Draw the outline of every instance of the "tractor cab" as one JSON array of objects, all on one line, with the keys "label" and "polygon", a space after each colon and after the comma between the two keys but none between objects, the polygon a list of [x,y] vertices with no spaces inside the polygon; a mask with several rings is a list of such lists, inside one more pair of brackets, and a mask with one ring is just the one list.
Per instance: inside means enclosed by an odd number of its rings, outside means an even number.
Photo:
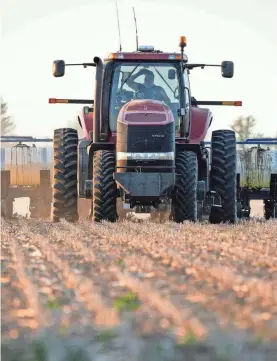
[{"label": "tractor cab", "polygon": [[132,100],[152,100],[161,102],[170,108],[174,118],[176,131],[180,126],[180,110],[185,100],[183,88],[189,88],[189,84],[184,81],[189,78],[182,75],[182,69],[181,54],[171,53],[164,53],[160,51],[155,51],[153,47],[148,46],[142,47],[141,45],[136,52],[122,53],[110,53],[105,62],[107,67],[111,66],[113,68],[112,72],[109,109],[109,127],[111,132],[116,132],[117,121],[119,113],[123,106]]}]

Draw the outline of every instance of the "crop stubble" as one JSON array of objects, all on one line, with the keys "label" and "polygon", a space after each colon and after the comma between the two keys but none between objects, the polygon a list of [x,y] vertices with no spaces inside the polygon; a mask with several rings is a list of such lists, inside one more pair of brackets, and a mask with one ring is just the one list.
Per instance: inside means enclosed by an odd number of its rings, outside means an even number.
[{"label": "crop stubble", "polygon": [[[179,342],[189,343],[196,341],[209,343],[216,349],[222,349],[232,342],[237,351],[244,349],[241,360],[247,355],[246,346],[252,345],[264,347],[263,342],[277,343],[277,221],[259,222],[252,221],[235,226],[229,225],[172,224],[168,222],[164,224],[123,222],[112,224],[107,223],[91,225],[87,220],[72,224],[65,222],[57,224],[20,218],[19,220],[2,221],[2,337],[20,339],[21,335],[28,333],[32,334],[48,327],[54,327],[57,332],[62,330],[71,335],[77,334],[87,338],[87,328],[93,325],[95,329],[102,326],[119,327],[122,323],[129,324],[136,337],[151,334],[160,337],[171,331]],[[139,301],[136,311],[120,312],[115,306],[115,300],[131,291]],[[277,354],[274,350],[270,355],[274,358]]]}]

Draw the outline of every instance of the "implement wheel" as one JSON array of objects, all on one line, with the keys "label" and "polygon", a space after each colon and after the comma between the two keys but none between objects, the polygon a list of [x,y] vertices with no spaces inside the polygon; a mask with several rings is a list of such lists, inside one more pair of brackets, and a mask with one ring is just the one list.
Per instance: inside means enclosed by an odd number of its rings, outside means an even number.
[{"label": "implement wheel", "polygon": [[227,223],[225,222],[235,223],[237,218],[237,187],[236,158],[236,139],[235,132],[231,130],[217,130],[212,133],[211,150],[211,158],[212,160],[210,176],[210,185],[211,189],[217,192],[221,199],[221,207],[212,207],[210,217],[210,223]]}]

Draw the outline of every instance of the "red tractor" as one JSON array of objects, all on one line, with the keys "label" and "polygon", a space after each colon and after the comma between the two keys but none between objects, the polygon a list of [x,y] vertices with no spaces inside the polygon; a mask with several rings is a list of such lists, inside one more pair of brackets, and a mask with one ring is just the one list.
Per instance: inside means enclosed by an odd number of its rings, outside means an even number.
[{"label": "red tractor", "polygon": [[59,221],[62,217],[71,222],[78,219],[77,198],[92,199],[91,216],[93,221],[107,220],[114,223],[118,218],[118,201],[136,212],[149,212],[165,204],[170,205],[171,212],[170,219],[175,222],[196,221],[206,214],[211,223],[235,222],[237,217],[236,139],[234,131],[228,130],[217,130],[212,133],[210,153],[205,145],[204,140],[212,121],[212,114],[208,108],[199,108],[199,105],[228,105],[241,106],[241,101],[198,101],[190,95],[189,72],[196,67],[219,66],[224,78],[233,78],[233,62],[225,61],[220,65],[190,64],[184,52],[186,37],[180,37],[180,53],[171,53],[155,50],[152,46],[138,47],[137,51],[112,53],[103,61],[96,56],[93,63],[67,64],[61,59],[53,62],[53,75],[58,78],[64,75],[66,66],[82,65],[96,67],[96,75],[94,100],[60,99],[51,98],[48,103],[67,103],[88,104],[83,109],[83,114],[78,118],[86,139],[79,141],[76,130],[69,128],[55,129],[54,134],[54,174],[52,220]]}]

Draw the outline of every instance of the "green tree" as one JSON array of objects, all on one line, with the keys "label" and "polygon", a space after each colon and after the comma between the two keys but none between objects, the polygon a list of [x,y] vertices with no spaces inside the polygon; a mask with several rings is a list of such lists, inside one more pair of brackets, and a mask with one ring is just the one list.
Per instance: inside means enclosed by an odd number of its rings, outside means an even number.
[{"label": "green tree", "polygon": [[7,102],[4,101],[2,95],[1,97],[1,135],[12,135],[12,132],[15,128],[16,127],[13,120],[12,121],[12,117],[8,115],[8,106]]},{"label": "green tree", "polygon": [[246,117],[241,116],[234,120],[234,121],[231,126],[231,127],[236,133],[238,137],[238,140],[242,141],[250,137],[253,133],[253,129],[256,125],[256,119],[252,116],[251,115]]},{"label": "green tree", "polygon": [[[254,129],[256,125],[256,119],[252,116],[250,115],[246,117],[241,116],[234,120],[232,124],[231,123],[231,128],[236,132],[238,141],[242,141],[248,138],[277,138],[277,133],[273,136],[268,136],[261,132],[254,132]],[[271,144],[270,149],[277,149],[277,145],[272,145]],[[239,148],[241,148],[245,149],[245,145],[243,145]]]},{"label": "green tree", "polygon": [[[253,133],[253,129],[256,125],[256,119],[252,116],[250,115],[246,117],[241,116],[234,120],[232,124],[230,125],[232,129],[236,132],[237,138],[238,141],[242,141],[246,139],[251,137]],[[244,146],[243,144],[241,148],[245,149],[245,144]]]}]

